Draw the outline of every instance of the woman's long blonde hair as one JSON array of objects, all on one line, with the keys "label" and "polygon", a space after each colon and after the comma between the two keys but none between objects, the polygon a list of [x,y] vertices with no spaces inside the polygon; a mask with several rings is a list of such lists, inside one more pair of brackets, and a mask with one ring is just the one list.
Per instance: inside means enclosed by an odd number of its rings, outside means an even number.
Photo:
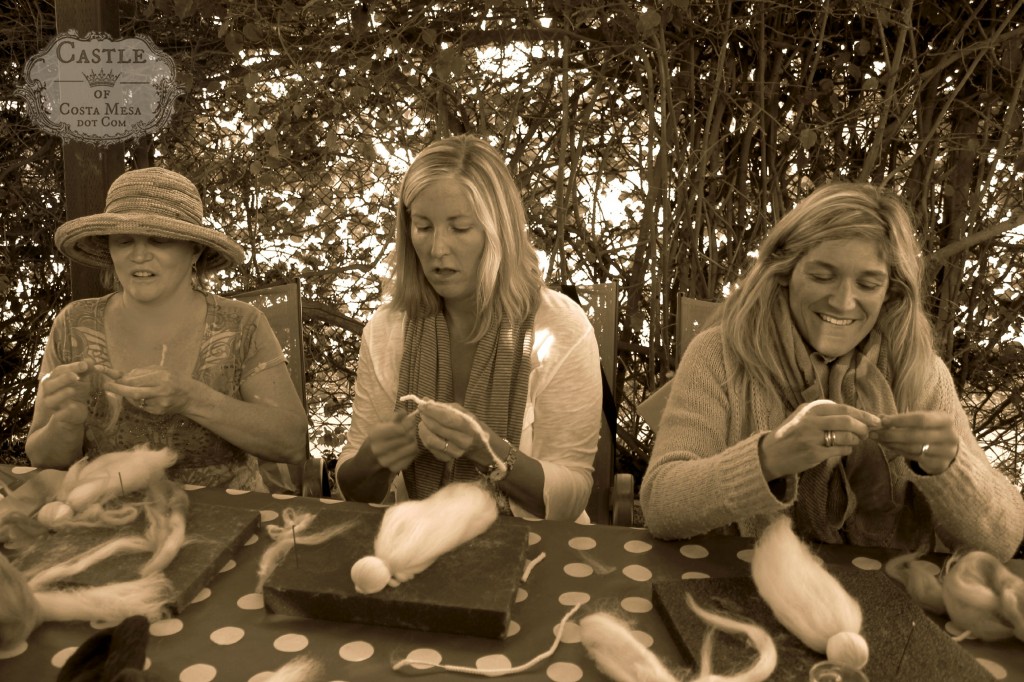
[{"label": "woman's long blonde hair", "polygon": [[875,327],[888,350],[892,372],[893,392],[899,409],[909,409],[924,385],[929,357],[934,353],[933,331],[922,307],[920,249],[909,214],[900,200],[891,193],[864,183],[835,182],[819,187],[779,221],[768,233],[760,246],[758,259],[732,295],[724,302],[721,319],[724,344],[737,358],[753,381],[772,390],[784,385],[783,355],[776,316],[780,305],[788,305],[788,283],[797,264],[814,246],[833,240],[860,238],[876,242],[889,267],[889,288]]},{"label": "woman's long blonde hair", "polygon": [[399,194],[393,280],[391,284],[391,304],[413,317],[423,313],[435,314],[442,309],[442,300],[428,283],[412,244],[410,205],[427,186],[441,179],[453,179],[464,188],[474,208],[476,220],[485,232],[485,245],[479,271],[476,300],[477,321],[471,337],[478,339],[494,317],[506,316],[513,324],[526,318],[532,310],[543,282],[537,257],[528,237],[525,211],[520,193],[503,159],[488,143],[473,135],[459,135],[435,141],[417,156],[403,179]]}]

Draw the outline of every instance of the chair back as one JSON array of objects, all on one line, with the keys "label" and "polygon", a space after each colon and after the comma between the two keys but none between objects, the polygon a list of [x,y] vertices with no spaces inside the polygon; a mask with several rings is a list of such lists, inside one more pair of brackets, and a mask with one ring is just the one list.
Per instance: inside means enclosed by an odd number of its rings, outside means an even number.
[{"label": "chair back", "polygon": [[[693,338],[702,331],[715,319],[720,303],[691,298],[679,294],[677,298],[676,327],[676,359],[680,359]],[[637,411],[656,433],[671,389],[671,380],[661,386],[645,400],[637,406]]]},{"label": "chair back", "polygon": [[574,287],[568,286],[562,287],[565,293],[578,301],[590,319],[598,345],[601,365],[603,389],[603,416],[597,451],[594,459],[593,486],[587,508],[588,515],[593,522],[606,524],[613,523],[628,526],[632,518],[633,478],[627,474],[629,481],[615,475],[615,431],[617,419],[617,400],[615,394],[615,384],[617,356],[618,322],[617,286],[613,283]]},{"label": "chair back", "polygon": [[[293,280],[280,284],[233,293],[229,297],[244,301],[260,309],[267,318],[282,347],[290,375],[306,410],[305,375],[305,359],[303,347],[303,338],[301,288],[298,281]],[[319,497],[330,493],[324,490],[323,459],[309,456],[307,447],[306,463],[292,465],[261,460],[259,466],[264,482],[270,491]]]}]

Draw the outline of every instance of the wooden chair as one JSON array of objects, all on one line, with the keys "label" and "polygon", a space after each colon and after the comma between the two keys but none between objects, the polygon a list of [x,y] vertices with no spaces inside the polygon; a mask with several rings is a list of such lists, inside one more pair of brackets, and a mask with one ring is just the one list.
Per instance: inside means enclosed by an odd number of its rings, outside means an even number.
[{"label": "wooden chair", "polygon": [[617,419],[617,402],[615,396],[615,370],[617,359],[617,288],[615,284],[597,284],[575,288],[567,286],[562,289],[569,296],[576,299],[587,313],[594,328],[600,352],[604,390],[604,413],[598,447],[594,462],[593,487],[587,509],[588,516],[596,523],[628,526],[632,524],[634,492],[634,480],[632,475],[627,473],[615,474],[615,427]]},{"label": "wooden chair", "polygon": [[[289,371],[305,409],[306,405],[305,384],[305,364],[303,348],[301,288],[298,281],[290,281],[282,284],[233,293],[229,297],[247,302],[263,311],[282,346]],[[292,465],[260,460],[260,470],[264,481],[270,491],[318,497],[331,495],[329,486],[326,482],[326,472],[323,459],[309,455],[307,442],[307,457],[305,463]]]},{"label": "wooden chair", "polygon": [[[686,348],[695,336],[714,320],[720,303],[686,297],[680,293],[677,299],[676,328],[676,358],[681,358]],[[637,411],[656,432],[671,389],[671,379],[659,388],[637,407]]]}]

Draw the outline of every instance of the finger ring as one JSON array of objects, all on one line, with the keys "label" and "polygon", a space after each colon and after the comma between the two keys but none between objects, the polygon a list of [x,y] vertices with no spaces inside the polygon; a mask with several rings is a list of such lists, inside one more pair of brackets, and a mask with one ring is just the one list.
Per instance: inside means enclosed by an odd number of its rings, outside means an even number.
[{"label": "finger ring", "polygon": [[146,405],[146,398],[144,397],[139,400],[139,404],[140,408],[145,409]]},{"label": "finger ring", "polygon": [[444,450],[443,451],[446,456],[448,449],[449,445],[449,441],[447,440],[445,440]]},{"label": "finger ring", "polygon": [[920,452],[920,456],[922,456],[928,451],[930,446],[929,443],[925,443],[922,447]]},{"label": "finger ring", "polygon": [[836,441],[836,433],[831,430],[826,430],[824,433],[824,445],[827,447],[831,447],[835,445]]}]

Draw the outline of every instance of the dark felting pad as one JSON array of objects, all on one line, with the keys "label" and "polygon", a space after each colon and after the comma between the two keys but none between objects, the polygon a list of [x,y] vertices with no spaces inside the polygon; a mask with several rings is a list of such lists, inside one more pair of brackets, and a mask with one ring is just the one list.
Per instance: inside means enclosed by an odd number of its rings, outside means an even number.
[{"label": "dark felting pad", "polygon": [[[864,671],[870,680],[955,680],[959,682],[991,682],[992,677],[974,659],[937,626],[905,592],[882,572],[830,566],[830,570],[861,605],[863,616],[862,634],[868,642],[871,657]],[[826,657],[809,649],[778,622],[757,591],[751,577],[738,577],[654,583],[652,600],[684,655],[699,660],[703,638],[708,626],[686,606],[684,594],[689,592],[702,608],[752,620],[768,630],[777,646],[779,663],[771,679],[775,682],[807,682],[809,668]],[[713,671],[721,676],[747,668],[757,654],[744,637],[719,632],[715,634]]]},{"label": "dark felting pad", "polygon": [[[179,614],[219,570],[257,530],[259,523],[259,512],[200,503],[191,503],[186,524],[186,542],[164,573],[173,585],[174,593],[168,605]],[[12,559],[13,565],[23,572],[37,565],[51,566],[73,557],[115,537],[144,534],[146,526],[145,516],[141,514],[134,522],[119,528],[71,528],[59,530],[46,536],[32,548]],[[111,557],[74,576],[59,582],[58,586],[68,587],[101,585],[138,579],[138,569],[150,559],[151,554],[137,553]]]},{"label": "dark felting pad", "polygon": [[320,545],[298,545],[297,558],[293,550],[267,580],[264,587],[264,603],[269,612],[312,618],[398,627],[435,632],[501,638],[505,633],[525,562],[528,530],[523,522],[503,516],[484,533],[441,557],[423,572],[397,587],[386,587],[376,594],[364,595],[356,592],[350,574],[351,567],[360,558],[373,553],[373,544],[383,513],[380,509],[356,512],[330,509],[321,512],[307,532],[315,532],[335,524],[345,524],[357,513],[361,518],[350,530]]}]

